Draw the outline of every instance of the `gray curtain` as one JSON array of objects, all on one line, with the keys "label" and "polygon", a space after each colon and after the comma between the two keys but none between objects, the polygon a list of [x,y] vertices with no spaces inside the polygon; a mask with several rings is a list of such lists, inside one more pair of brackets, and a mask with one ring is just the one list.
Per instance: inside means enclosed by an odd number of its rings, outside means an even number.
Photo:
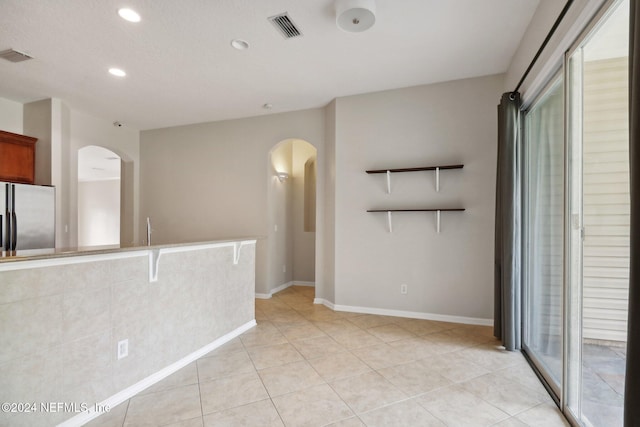
[{"label": "gray curtain", "polygon": [[505,348],[512,351],[521,348],[521,225],[520,134],[521,102],[519,92],[503,93],[498,110],[498,147],[496,197],[494,282],[495,286],[494,321],[494,335],[501,340]]},{"label": "gray curtain", "polygon": [[631,0],[630,5],[630,43],[629,66],[629,113],[630,145],[629,149],[630,163],[630,199],[631,205],[630,258],[628,333],[625,387],[625,427],[640,426],[640,8],[637,1]]}]

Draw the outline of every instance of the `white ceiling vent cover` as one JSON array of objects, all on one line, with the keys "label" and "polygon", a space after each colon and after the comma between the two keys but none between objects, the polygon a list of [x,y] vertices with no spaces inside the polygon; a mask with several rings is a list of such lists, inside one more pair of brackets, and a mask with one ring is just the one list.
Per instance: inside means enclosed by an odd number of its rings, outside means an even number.
[{"label": "white ceiling vent cover", "polygon": [[33,59],[32,57],[22,52],[17,51],[12,49],[8,49],[0,52],[0,58],[4,59],[8,61],[16,63],[28,60]]},{"label": "white ceiling vent cover", "polygon": [[287,12],[267,18],[281,33],[285,38],[293,38],[298,37],[302,35],[301,31],[299,30],[289,16]]}]

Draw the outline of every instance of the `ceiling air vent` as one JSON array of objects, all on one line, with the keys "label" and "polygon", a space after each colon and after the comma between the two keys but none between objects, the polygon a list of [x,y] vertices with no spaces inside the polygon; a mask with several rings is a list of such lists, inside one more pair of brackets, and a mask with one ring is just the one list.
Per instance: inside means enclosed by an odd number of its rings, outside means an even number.
[{"label": "ceiling air vent", "polygon": [[0,52],[0,58],[1,58],[14,63],[29,60],[34,58],[26,54],[12,49],[8,49]]},{"label": "ceiling air vent", "polygon": [[285,38],[293,38],[298,37],[302,35],[301,31],[299,30],[286,12],[269,18],[268,19],[281,33]]}]

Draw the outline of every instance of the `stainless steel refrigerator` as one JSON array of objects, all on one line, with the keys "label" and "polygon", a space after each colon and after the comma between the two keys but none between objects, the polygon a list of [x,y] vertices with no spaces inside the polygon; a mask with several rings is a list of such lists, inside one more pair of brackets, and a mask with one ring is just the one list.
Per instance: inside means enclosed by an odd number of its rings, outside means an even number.
[{"label": "stainless steel refrigerator", "polygon": [[55,188],[50,186],[31,185],[0,182],[0,239],[3,251],[10,251],[30,249],[46,249],[55,247]]}]

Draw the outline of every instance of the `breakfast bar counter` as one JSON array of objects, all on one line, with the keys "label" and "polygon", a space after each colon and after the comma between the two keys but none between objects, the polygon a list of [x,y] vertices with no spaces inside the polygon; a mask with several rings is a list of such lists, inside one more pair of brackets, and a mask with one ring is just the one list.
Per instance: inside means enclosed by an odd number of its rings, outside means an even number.
[{"label": "breakfast bar counter", "polygon": [[164,244],[145,246],[121,245],[89,246],[84,247],[36,249],[13,251],[0,250],[0,264],[5,263],[32,260],[37,260],[88,255],[109,254],[116,253],[154,250],[174,248],[186,248],[207,245],[227,246],[237,244],[235,243],[247,244],[251,242],[255,243],[256,237],[245,237],[247,238],[226,239],[210,241]]},{"label": "breakfast bar counter", "polygon": [[243,239],[124,248],[120,247],[83,248],[78,250],[51,250],[2,253],[0,262],[0,400],[9,404],[0,414],[0,425],[25,426],[80,425],[138,393],[254,326],[255,262],[255,239]]}]

